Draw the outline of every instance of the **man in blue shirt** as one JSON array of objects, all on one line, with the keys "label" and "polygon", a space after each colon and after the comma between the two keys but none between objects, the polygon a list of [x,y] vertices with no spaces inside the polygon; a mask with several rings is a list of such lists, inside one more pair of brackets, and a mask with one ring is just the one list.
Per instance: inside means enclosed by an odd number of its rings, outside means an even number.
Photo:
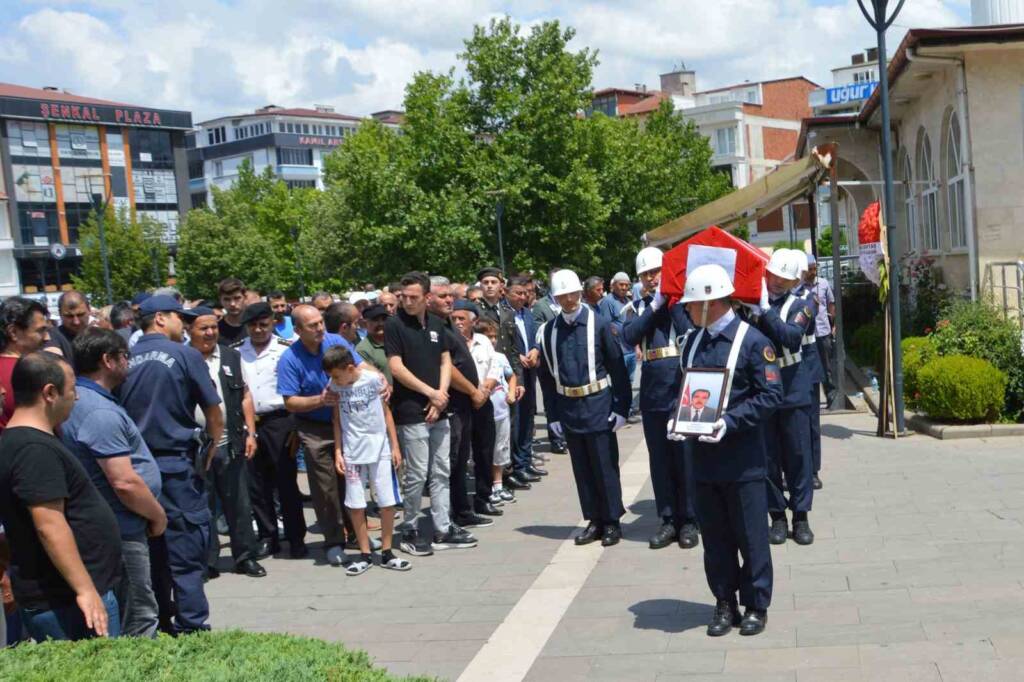
[{"label": "man in blue shirt", "polygon": [[283,353],[278,364],[277,391],[283,397],[286,410],[295,415],[296,430],[304,449],[315,514],[323,533],[326,558],[331,565],[341,566],[344,561],[344,548],[347,531],[349,539],[355,539],[354,527],[343,505],[345,481],[335,470],[332,413],[338,403],[338,394],[327,389],[330,379],[322,368],[323,353],[332,346],[341,345],[347,348],[360,368],[376,371],[362,360],[350,342],[338,335],[325,333],[322,313],[313,306],[304,304],[295,307],[292,313],[293,326],[299,339]]},{"label": "man in blue shirt", "polygon": [[637,362],[636,347],[627,343],[623,334],[623,330],[627,314],[626,307],[633,302],[630,296],[631,281],[625,272],[618,272],[612,278],[609,292],[598,302],[597,311],[610,320],[612,334],[620,342],[630,384],[632,387]]},{"label": "man in blue shirt", "polygon": [[294,330],[293,323],[288,311],[289,307],[287,300],[284,293],[280,291],[273,291],[268,294],[267,299],[273,312],[274,322],[274,334],[279,337],[286,340],[292,340],[294,336]]},{"label": "man in blue shirt", "polygon": [[161,491],[161,476],[156,462],[138,428],[111,393],[128,376],[128,342],[115,331],[90,326],[77,335],[72,343],[75,364],[79,373],[76,384],[78,398],[61,432],[62,441],[82,463],[91,480],[114,512],[120,528],[125,573],[117,596],[122,614],[121,633],[130,636],[156,637],[158,623],[158,608],[151,578],[148,537],[160,537],[166,529],[167,517],[157,498]]},{"label": "man in blue shirt", "polygon": [[[151,539],[150,546],[154,577],[154,588],[160,608],[161,629],[182,633],[208,629],[209,608],[203,587],[210,533],[210,517],[203,473],[223,432],[224,420],[219,397],[202,356],[198,351],[182,343],[185,320],[194,317],[172,296],[154,295],[140,305],[140,327],[143,335],[131,349],[128,374],[119,391],[120,402],[138,427],[146,444],[156,459],[162,478],[161,503],[167,513],[168,525],[164,537]],[[195,419],[196,406],[201,407],[206,418],[205,441],[198,438],[201,431]],[[171,595],[173,591],[174,621],[171,625]]]}]

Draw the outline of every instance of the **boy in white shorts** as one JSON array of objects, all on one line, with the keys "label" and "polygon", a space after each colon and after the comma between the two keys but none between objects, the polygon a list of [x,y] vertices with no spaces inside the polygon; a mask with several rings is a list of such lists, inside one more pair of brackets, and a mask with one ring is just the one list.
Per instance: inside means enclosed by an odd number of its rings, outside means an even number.
[{"label": "boy in white shorts", "polygon": [[[514,404],[520,395],[518,389],[516,377],[506,356],[495,350],[493,360],[500,369],[500,380],[493,390],[490,397],[493,406],[495,425],[495,440],[492,471],[492,491],[490,500],[491,504],[500,505],[505,502],[515,502],[515,496],[503,486],[503,471],[511,462],[510,432],[511,424],[509,405]],[[474,331],[487,337],[491,344],[496,348],[498,332],[498,327],[491,319],[477,320]]]},{"label": "boy in white shorts", "polygon": [[407,571],[411,568],[410,562],[395,556],[392,551],[392,538],[394,526],[394,506],[400,502],[399,486],[395,471],[402,461],[392,414],[381,398],[381,391],[386,380],[381,374],[360,370],[350,352],[345,346],[332,346],[325,352],[322,362],[323,369],[331,379],[328,389],[338,394],[339,402],[332,416],[335,445],[335,468],[346,480],[344,504],[349,511],[359,544],[360,556],[344,565],[348,576],[360,575],[373,565],[366,518],[366,484],[370,484],[380,510],[382,547],[380,565],[391,570]]}]

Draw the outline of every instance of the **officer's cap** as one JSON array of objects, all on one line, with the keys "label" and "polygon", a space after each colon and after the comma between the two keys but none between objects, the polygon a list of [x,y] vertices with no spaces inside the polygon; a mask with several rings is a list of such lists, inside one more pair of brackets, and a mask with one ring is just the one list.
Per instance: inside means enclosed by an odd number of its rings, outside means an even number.
[{"label": "officer's cap", "polygon": [[193,320],[205,316],[214,316],[216,314],[212,308],[200,305],[192,308],[180,311],[180,314]]},{"label": "officer's cap", "polygon": [[257,302],[246,307],[241,318],[243,325],[265,317],[273,317],[273,312],[269,303],[265,302]]},{"label": "officer's cap", "polygon": [[474,316],[479,317],[479,308],[475,303],[467,299],[460,299],[454,303],[453,308],[454,311],[466,311],[471,312]]},{"label": "officer's cap", "polygon": [[362,317],[367,320],[371,320],[389,316],[387,309],[383,304],[373,304],[366,308],[362,313]]},{"label": "officer's cap", "polygon": [[148,299],[152,297],[152,293],[144,291],[138,293],[132,298],[131,303],[133,306],[140,305]]},{"label": "officer's cap", "polygon": [[501,268],[490,266],[482,269],[477,274],[477,282],[482,281],[484,278],[492,276],[502,280],[504,279]]}]

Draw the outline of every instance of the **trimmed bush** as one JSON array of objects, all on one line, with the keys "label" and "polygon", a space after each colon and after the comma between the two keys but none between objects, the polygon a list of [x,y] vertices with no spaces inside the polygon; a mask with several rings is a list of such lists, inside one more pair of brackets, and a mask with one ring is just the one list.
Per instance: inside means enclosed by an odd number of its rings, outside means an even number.
[{"label": "trimmed bush", "polygon": [[0,651],[0,675],[6,682],[66,680],[133,682],[198,682],[232,680],[271,680],[275,682],[304,682],[308,680],[329,680],[339,682],[389,682],[395,680],[427,680],[432,678],[408,678],[392,676],[382,669],[373,667],[366,652],[348,650],[340,645],[315,639],[277,634],[217,631],[174,638],[164,635],[154,640],[132,638],[96,639],[73,642],[30,643]]},{"label": "trimmed bush", "polygon": [[851,356],[859,366],[866,366],[881,371],[883,365],[884,349],[884,320],[876,319],[861,326],[853,332],[848,351]]},{"label": "trimmed bush", "polygon": [[908,337],[901,340],[901,346],[903,363],[904,395],[908,404],[916,407],[919,394],[917,375],[919,370],[938,355],[934,342],[928,337]]},{"label": "trimmed bush", "polygon": [[1003,409],[1006,384],[1005,374],[985,360],[958,355],[934,358],[917,372],[917,381],[920,394],[919,405],[929,417],[949,421],[972,422],[982,421],[993,422],[998,419]]}]

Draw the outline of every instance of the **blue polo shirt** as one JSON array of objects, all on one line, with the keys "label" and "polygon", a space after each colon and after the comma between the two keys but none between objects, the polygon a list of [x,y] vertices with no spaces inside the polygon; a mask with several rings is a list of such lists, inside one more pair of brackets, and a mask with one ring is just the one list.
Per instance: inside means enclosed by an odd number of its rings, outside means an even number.
[{"label": "blue polo shirt", "polygon": [[[329,378],[322,368],[322,358],[327,349],[336,345],[342,345],[351,352],[357,365],[364,361],[350,342],[339,335],[326,333],[317,354],[310,353],[300,341],[296,340],[282,355],[278,362],[277,375],[277,392],[284,397],[296,396],[301,397],[308,397],[320,395],[329,383]],[[323,407],[314,410],[296,414],[302,418],[327,423],[331,423],[331,408]]]},{"label": "blue polo shirt", "polygon": [[159,497],[162,485],[159,469],[138,428],[112,394],[94,381],[81,377],[76,380],[77,400],[68,418],[61,427],[61,440],[79,460],[93,483],[110,506],[118,521],[122,538],[145,534],[147,521],[126,507],[112,488],[97,460],[118,457],[129,457],[133,468],[149,488],[155,497]]},{"label": "blue polo shirt", "polygon": [[281,322],[276,323],[274,329],[274,333],[278,336],[286,340],[291,340],[294,336],[294,332],[293,323],[290,316],[286,315]]},{"label": "blue polo shirt", "polygon": [[146,443],[155,454],[162,452],[188,452],[199,426],[195,419],[196,406],[207,407],[220,404],[220,398],[201,353],[193,347],[172,341],[164,335],[155,333],[142,336],[131,350],[128,376],[118,391],[121,404],[138,427]]}]

